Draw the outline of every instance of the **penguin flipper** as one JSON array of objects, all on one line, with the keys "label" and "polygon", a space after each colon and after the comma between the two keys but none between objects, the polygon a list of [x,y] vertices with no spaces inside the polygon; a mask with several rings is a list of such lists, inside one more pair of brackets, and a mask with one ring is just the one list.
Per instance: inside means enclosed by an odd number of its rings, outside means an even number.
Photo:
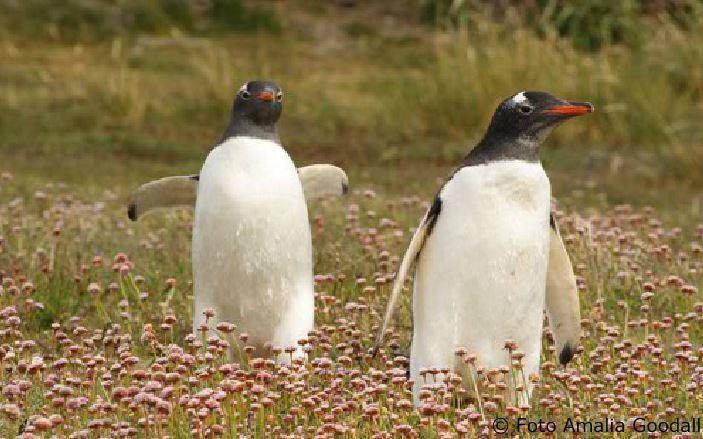
[{"label": "penguin flipper", "polygon": [[413,235],[401,262],[400,266],[397,272],[386,309],[383,322],[377,334],[376,340],[371,351],[372,356],[376,355],[383,341],[384,335],[393,314],[397,305],[397,301],[403,286],[406,277],[419,256],[427,237],[431,232],[438,217],[441,207],[441,200],[438,195],[434,202],[423,218],[419,226]]},{"label": "penguin flipper", "polygon": [[148,212],[158,208],[167,208],[181,206],[193,206],[196,198],[198,183],[198,175],[190,176],[176,176],[166,177],[143,184],[132,193],[128,205],[128,216],[132,221],[136,221]]},{"label": "penguin flipper", "polygon": [[545,303],[552,333],[555,339],[556,351],[560,364],[565,365],[572,359],[580,340],[580,311],[578,291],[572,265],[553,218],[550,218],[550,250],[546,284],[546,294]]},{"label": "penguin flipper", "polygon": [[303,188],[306,201],[321,198],[328,196],[340,196],[346,194],[348,191],[349,180],[344,170],[331,164],[316,164],[298,168],[298,172]]},{"label": "penguin flipper", "polygon": [[[136,221],[148,212],[158,208],[169,208],[183,206],[194,206],[196,200],[199,175],[177,176],[166,177],[146,183],[133,192],[128,203],[128,216],[132,221]],[[349,180],[344,170],[338,167],[327,164],[317,164],[297,168],[303,189],[306,202],[311,200],[329,196],[338,196],[345,195],[348,191]]]}]

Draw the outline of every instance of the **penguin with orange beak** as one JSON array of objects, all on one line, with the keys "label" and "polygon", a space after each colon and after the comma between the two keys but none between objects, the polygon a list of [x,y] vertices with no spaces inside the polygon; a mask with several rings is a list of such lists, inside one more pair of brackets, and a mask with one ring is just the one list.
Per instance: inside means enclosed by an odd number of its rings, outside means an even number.
[{"label": "penguin with orange beak", "polygon": [[[193,229],[192,252],[194,290],[194,332],[212,330],[218,320],[237,324],[239,331],[248,334],[247,344],[254,347],[253,356],[268,355],[267,344],[282,348],[293,347],[313,329],[314,311],[312,251],[311,235],[304,192],[296,167],[281,144],[277,129],[277,123],[283,108],[283,92],[275,83],[264,81],[251,81],[244,84],[235,95],[229,122],[219,143],[208,155],[199,174]],[[288,361],[288,356],[281,355],[278,361]],[[207,320],[214,310],[214,321]]]},{"label": "penguin with orange beak", "polygon": [[[462,376],[470,389],[474,373],[455,353],[460,347],[477,356],[477,364],[489,369],[513,364],[505,348],[506,340],[512,340],[523,353],[521,371],[509,377],[511,391],[524,403],[528,400],[532,385],[525,379],[539,371],[542,336],[543,310],[546,303],[553,329],[557,328],[558,358],[563,363],[570,361],[578,342],[578,300],[572,287],[573,273],[554,223],[550,226],[551,185],[540,161],[540,146],[551,131],[566,119],[593,112],[591,103],[565,101],[543,92],[520,92],[500,103],[483,138],[469,153],[440,189],[412,237],[397,273],[383,323],[378,334],[375,350],[380,346],[405,278],[414,266],[415,272],[412,313],[413,331],[410,359],[410,371],[416,403],[423,384],[421,370],[428,368],[447,368]],[[551,255],[562,262],[547,282]],[[557,290],[563,286],[571,299],[560,296]]]}]

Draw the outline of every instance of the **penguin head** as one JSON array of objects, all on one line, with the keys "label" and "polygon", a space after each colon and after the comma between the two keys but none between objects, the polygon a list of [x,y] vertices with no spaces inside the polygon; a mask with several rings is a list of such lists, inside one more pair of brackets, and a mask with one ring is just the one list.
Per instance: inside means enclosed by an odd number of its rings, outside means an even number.
[{"label": "penguin head", "polygon": [[235,97],[232,112],[237,118],[243,118],[254,125],[265,126],[275,125],[280,117],[282,110],[283,93],[280,87],[272,81],[248,81],[240,87]]},{"label": "penguin head", "polygon": [[527,141],[538,144],[542,142],[555,126],[567,119],[592,112],[594,108],[592,104],[587,102],[575,102],[559,99],[545,92],[523,91],[501,102],[494,114],[486,135],[499,137],[508,140],[514,140]]}]

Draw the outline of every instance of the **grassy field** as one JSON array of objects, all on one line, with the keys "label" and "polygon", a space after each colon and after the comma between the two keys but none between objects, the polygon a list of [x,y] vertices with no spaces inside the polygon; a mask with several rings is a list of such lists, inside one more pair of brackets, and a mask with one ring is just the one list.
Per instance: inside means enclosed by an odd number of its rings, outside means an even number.
[{"label": "grassy field", "polygon": [[[89,436],[136,433],[140,436],[202,437],[214,435],[298,435],[335,432],[341,436],[364,437],[384,431],[410,435],[413,431],[429,437],[491,431],[493,419],[506,418],[514,426],[519,417],[553,421],[562,428],[568,418],[597,421],[606,417],[628,423],[639,417],[660,422],[698,415],[702,402],[703,371],[701,367],[703,224],[659,220],[658,211],[621,206],[614,208],[592,201],[593,209],[584,209],[580,193],[562,199],[561,227],[579,277],[583,331],[582,344],[573,363],[566,369],[557,367],[549,332],[545,330],[542,375],[531,406],[520,406],[510,399],[500,381],[502,371],[488,370],[478,375],[482,401],[462,402],[464,392],[446,371],[430,370],[426,379],[432,386],[419,412],[410,409],[410,388],[404,373],[407,358],[387,353],[374,360],[366,355],[386,300],[392,274],[412,227],[427,206],[425,197],[380,195],[370,190],[358,191],[345,199],[320,202],[311,206],[315,250],[317,329],[306,341],[309,361],[286,368],[253,358],[236,365],[227,363],[221,342],[190,340],[192,292],[189,256],[191,215],[188,211],[156,214],[135,225],[126,223],[123,201],[107,187],[101,195],[84,198],[59,185],[43,185],[24,197],[20,175],[3,181],[0,262],[2,269],[2,423],[5,437],[22,431],[38,434],[81,432]],[[391,345],[407,354],[409,310],[406,296]],[[506,367],[519,368],[519,361],[509,363],[506,351]],[[583,437],[602,437],[592,432]]]},{"label": "grassy field", "polygon": [[177,33],[173,35],[117,37],[93,43],[61,43],[5,37],[0,47],[4,62],[0,71],[1,153],[12,158],[42,157],[51,162],[55,157],[132,158],[171,163],[199,163],[222,131],[234,91],[247,79],[265,77],[277,80],[286,92],[287,106],[281,129],[291,152],[300,161],[325,159],[350,164],[401,164],[413,162],[455,163],[479,137],[498,101],[523,89],[547,89],[556,95],[592,101],[598,110],[587,124],[574,124],[556,133],[549,147],[563,149],[573,168],[604,154],[619,153],[639,177],[650,181],[673,178],[699,186],[703,157],[703,133],[698,122],[703,116],[703,78],[698,67],[703,61],[703,13],[695,15],[687,31],[666,20],[642,24],[650,37],[637,49],[614,45],[592,53],[579,50],[553,33],[540,37],[517,22],[497,23],[478,17],[464,31],[429,32],[390,16],[394,25],[375,29],[362,8],[354,13],[334,10],[325,16],[291,13],[284,36],[267,34],[194,37]]},{"label": "grassy field", "polygon": [[[270,30],[244,34],[184,32],[168,28],[154,35],[107,33],[93,40],[32,37],[32,28],[0,33],[0,387],[0,436],[104,437],[108,436],[169,437],[251,436],[440,437],[492,435],[496,419],[507,418],[513,435],[518,417],[555,422],[562,438],[566,420],[622,420],[626,436],[640,435],[632,424],[636,417],[657,422],[701,416],[703,380],[703,124],[703,14],[693,14],[686,30],[668,18],[640,22],[646,37],[635,46],[608,43],[590,52],[548,30],[540,35],[511,15],[499,23],[482,15],[470,16],[460,29],[433,31],[401,7],[365,2],[353,10],[303,1],[296,8],[274,3]],[[390,344],[378,359],[366,355],[386,302],[393,274],[411,233],[443,178],[478,139],[499,100],[523,89],[544,89],[562,97],[595,102],[597,113],[559,128],[544,146],[543,157],[559,207],[559,224],[578,276],[583,322],[582,346],[568,368],[557,367],[548,329],[544,335],[542,373],[530,406],[519,406],[500,381],[502,376],[520,369],[519,355],[506,354],[506,370],[481,370],[477,384],[481,399],[464,400],[466,392],[448,371],[427,371],[428,392],[419,411],[411,407],[410,383],[405,379],[410,321],[407,293]],[[315,251],[316,329],[304,342],[308,360],[285,368],[253,357],[232,365],[224,356],[224,339],[203,342],[189,335],[192,319],[190,248],[192,214],[188,209],[155,214],[135,224],[126,220],[126,197],[137,184],[161,176],[196,172],[225,124],[234,91],[249,78],[274,78],[286,92],[281,138],[298,166],[323,161],[345,167],[353,189],[349,197],[316,202],[309,206]],[[581,437],[603,437],[587,430]]]}]

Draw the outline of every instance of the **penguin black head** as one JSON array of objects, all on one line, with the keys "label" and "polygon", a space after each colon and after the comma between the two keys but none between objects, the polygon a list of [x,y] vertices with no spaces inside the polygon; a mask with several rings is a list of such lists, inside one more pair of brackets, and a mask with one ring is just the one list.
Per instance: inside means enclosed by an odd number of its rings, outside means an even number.
[{"label": "penguin black head", "polygon": [[488,129],[480,143],[464,160],[464,165],[479,164],[495,160],[518,159],[534,161],[539,159],[539,146],[555,126],[567,119],[592,112],[594,106],[587,102],[575,102],[559,99],[545,92],[524,91],[514,95],[500,103],[493,116]]},{"label": "penguin black head", "polygon": [[503,101],[496,110],[490,124],[487,135],[495,135],[500,137],[518,139],[530,139],[541,142],[555,126],[567,119],[592,112],[594,106],[587,102],[574,102],[562,100],[545,92],[523,91]]},{"label": "penguin black head", "polygon": [[276,124],[281,115],[283,106],[283,93],[280,87],[273,82],[256,80],[247,82],[242,85],[235,96],[232,108],[230,121],[221,141],[234,136],[248,136],[278,141]]},{"label": "penguin black head", "polygon": [[281,115],[282,109],[283,92],[277,84],[267,81],[249,81],[241,86],[235,97],[232,113],[240,117],[245,118],[258,125],[272,125],[276,123]]}]

